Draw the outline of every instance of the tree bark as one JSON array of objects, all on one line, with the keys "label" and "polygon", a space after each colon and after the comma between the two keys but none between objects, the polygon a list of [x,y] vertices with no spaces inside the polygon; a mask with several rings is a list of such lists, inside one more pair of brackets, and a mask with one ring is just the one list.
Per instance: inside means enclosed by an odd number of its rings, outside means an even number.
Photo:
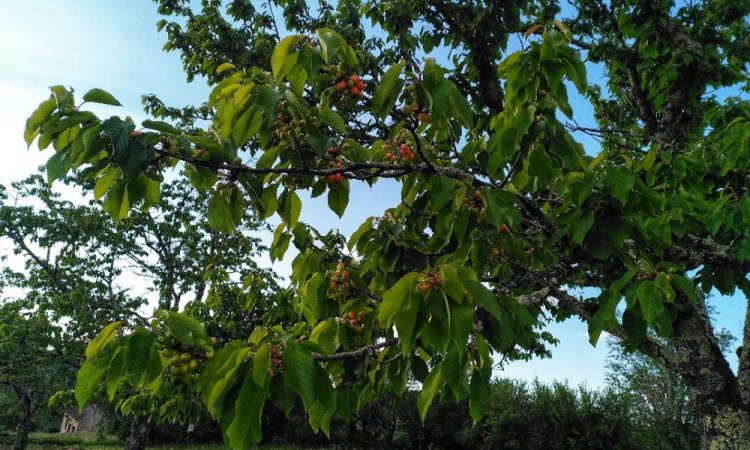
[{"label": "tree bark", "polygon": [[682,308],[674,324],[674,331],[671,339],[676,353],[670,357],[672,367],[683,379],[692,392],[696,403],[695,408],[702,425],[702,450],[750,450],[750,410],[740,394],[740,388],[737,378],[731,369],[718,343],[702,299],[692,302],[682,294],[677,299]]},{"label": "tree bark", "polygon": [[19,422],[16,428],[16,436],[14,441],[13,450],[25,450],[28,444],[28,435],[31,428],[33,413],[33,401],[27,393],[24,393],[18,396],[21,408],[21,414]]},{"label": "tree bark", "polygon": [[750,450],[750,414],[745,410],[728,408],[717,414],[703,417],[702,428],[702,437],[701,450]]},{"label": "tree bark", "polygon": [[147,439],[150,428],[150,418],[146,416],[136,418],[131,421],[129,434],[125,441],[124,450],[146,450]]}]

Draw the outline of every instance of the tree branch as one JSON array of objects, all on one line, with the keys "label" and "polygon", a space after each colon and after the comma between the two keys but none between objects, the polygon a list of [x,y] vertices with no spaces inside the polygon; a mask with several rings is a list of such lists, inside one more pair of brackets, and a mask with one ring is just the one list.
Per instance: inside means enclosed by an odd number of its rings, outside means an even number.
[{"label": "tree branch", "polygon": [[399,343],[401,341],[397,338],[389,338],[389,339],[354,350],[345,352],[335,353],[331,355],[313,354],[313,358],[317,361],[326,362],[360,358],[375,350],[385,348]]}]

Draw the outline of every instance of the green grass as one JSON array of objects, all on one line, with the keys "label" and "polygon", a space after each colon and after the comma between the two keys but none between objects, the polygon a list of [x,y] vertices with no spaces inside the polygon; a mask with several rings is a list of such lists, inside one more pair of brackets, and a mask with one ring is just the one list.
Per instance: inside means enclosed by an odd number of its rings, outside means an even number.
[{"label": "green grass", "polygon": [[[122,441],[116,436],[109,435],[104,437],[103,440],[99,440],[95,434],[75,433],[76,434],[44,433],[31,433],[29,437],[29,450],[36,450],[122,450]],[[184,445],[169,445],[149,447],[149,450],[227,450],[228,448],[222,445],[210,444],[188,444]],[[261,446],[257,447],[250,447],[260,450],[306,450],[306,447],[277,446]],[[0,449],[5,448],[0,444]]]}]

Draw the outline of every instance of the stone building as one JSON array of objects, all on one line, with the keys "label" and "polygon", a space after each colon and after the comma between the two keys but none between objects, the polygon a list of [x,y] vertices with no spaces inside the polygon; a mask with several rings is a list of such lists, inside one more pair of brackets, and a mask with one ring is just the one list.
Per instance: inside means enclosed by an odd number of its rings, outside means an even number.
[{"label": "stone building", "polygon": [[60,429],[60,433],[88,433],[95,432],[98,425],[101,423],[105,416],[105,411],[103,407],[99,405],[88,405],[80,414],[76,411],[71,411],[64,414]]}]

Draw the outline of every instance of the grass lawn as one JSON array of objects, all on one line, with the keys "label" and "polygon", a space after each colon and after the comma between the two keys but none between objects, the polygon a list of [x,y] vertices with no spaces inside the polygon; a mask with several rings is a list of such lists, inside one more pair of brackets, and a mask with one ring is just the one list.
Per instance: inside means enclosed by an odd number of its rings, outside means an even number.
[{"label": "grass lawn", "polygon": [[[121,450],[123,444],[117,436],[106,436],[102,439],[97,439],[97,435],[80,433],[72,434],[46,433],[31,433],[29,437],[29,450]],[[222,445],[202,444],[192,444],[190,445],[169,445],[154,447],[149,447],[149,450],[226,450],[229,448]],[[257,447],[251,447],[260,450],[306,450],[302,447],[276,446],[261,446]],[[4,449],[7,447],[0,445],[0,449]]]}]

